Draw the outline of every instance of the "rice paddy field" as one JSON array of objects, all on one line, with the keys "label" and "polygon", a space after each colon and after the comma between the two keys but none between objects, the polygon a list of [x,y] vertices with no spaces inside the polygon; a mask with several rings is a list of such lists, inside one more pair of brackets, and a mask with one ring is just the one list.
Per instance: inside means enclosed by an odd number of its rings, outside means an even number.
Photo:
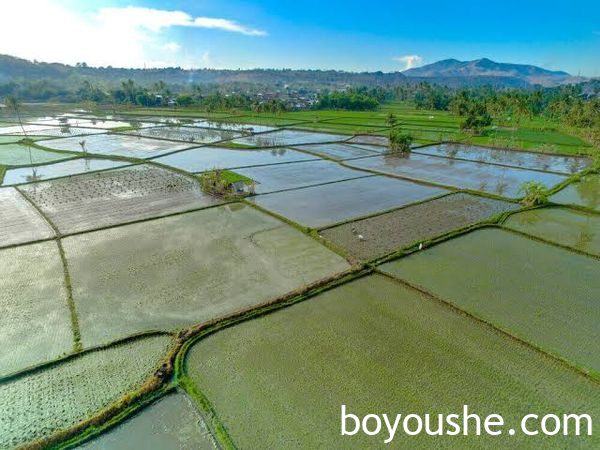
[{"label": "rice paddy field", "polygon": [[3,186],[29,183],[87,173],[100,171],[128,165],[130,164],[121,160],[82,158],[76,158],[76,159],[37,166],[13,168],[8,168],[4,176]]},{"label": "rice paddy field", "polygon": [[365,169],[382,173],[400,176],[405,178],[424,181],[452,187],[485,192],[505,197],[516,198],[520,196],[520,189],[524,182],[533,181],[541,183],[547,188],[551,188],[566,180],[566,176],[552,173],[535,171],[518,168],[493,165],[480,162],[459,160],[412,153],[408,156],[376,156],[368,158],[363,158],[346,162],[350,167]]},{"label": "rice paddy field", "polygon": [[518,205],[498,200],[474,196],[469,194],[455,193],[372,217],[321,230],[320,234],[335,244],[343,248],[356,257],[363,260],[370,260],[447,233],[480,222],[493,216],[518,209]]},{"label": "rice paddy field", "polygon": [[3,247],[46,239],[54,236],[54,232],[47,222],[36,210],[18,191],[13,188],[0,188],[0,248]]},{"label": "rice paddy field", "polygon": [[132,334],[155,329],[169,330],[213,319],[253,305],[257,305],[307,284],[349,269],[345,260],[290,226],[248,206],[242,204],[226,206],[65,238],[63,242],[65,254],[69,262],[74,299],[78,314],[84,347],[106,343]]},{"label": "rice paddy field", "polygon": [[262,166],[319,159],[317,157],[307,154],[286,148],[276,148],[265,150],[242,150],[214,147],[204,147],[175,153],[154,159],[153,161],[193,173],[202,172],[216,168],[225,169],[231,169],[247,167]]},{"label": "rice paddy field", "polygon": [[69,154],[52,152],[33,147],[20,144],[5,144],[0,146],[0,164],[6,166],[12,166],[14,167],[35,165],[58,161],[75,157]]},{"label": "rice paddy field", "polygon": [[72,351],[74,340],[68,306],[68,295],[64,280],[64,271],[56,242],[45,242],[0,250],[0,267],[2,275],[2,288],[0,295],[0,344],[4,350],[0,354],[0,379],[7,375],[58,357]]},{"label": "rice paddy field", "polygon": [[[177,449],[244,448],[599,448],[600,399],[600,220],[600,177],[594,147],[557,126],[533,120],[508,128],[498,125],[483,136],[464,136],[458,116],[393,103],[371,112],[302,111],[277,114],[150,108],[95,114],[90,111],[27,107],[22,127],[14,117],[0,117],[0,370],[0,448]],[[515,429],[524,413],[587,413],[594,417],[594,436],[457,436],[452,439],[397,434],[393,444],[383,444],[384,436],[340,436],[340,404],[355,414],[460,413],[464,404],[479,414],[500,413]],[[387,114],[394,112],[400,128],[416,137],[411,153],[405,157],[389,155]],[[549,201],[532,207],[523,200],[525,182],[540,182]],[[224,168],[222,183],[243,180],[224,191],[212,190],[205,173]]]},{"label": "rice paddy field", "polygon": [[[583,408],[594,413],[598,408],[599,393],[597,385],[527,347],[509,339],[415,291],[378,274],[357,280],[281,311],[218,332],[197,343],[187,355],[186,370],[196,387],[204,393],[235,444],[242,448],[333,448],[340,444],[339,405],[344,404],[361,417],[375,410],[393,415],[400,407],[421,414],[433,407],[439,412],[460,410],[466,401],[473,410],[502,411],[507,421],[514,422],[529,411],[552,409],[558,411]],[[442,446],[446,448],[481,448],[486,438],[460,436],[446,442],[423,434],[399,440],[411,448],[428,448]],[[372,437],[360,433],[342,438],[345,448],[385,448],[382,436]],[[528,438],[504,436],[489,438],[488,445],[527,446]],[[545,448],[562,448],[569,445],[569,439],[557,436],[553,439],[537,441]],[[597,435],[581,444],[592,448],[597,442]]]},{"label": "rice paddy field", "polygon": [[199,413],[189,398],[183,393],[174,393],[165,396],[122,424],[93,440],[79,447],[83,449],[90,450],[129,450],[133,448],[139,448],[144,449],[155,448],[163,450],[180,450],[184,449],[211,450],[216,449],[217,445]]},{"label": "rice paddy field", "polygon": [[596,174],[591,174],[584,177],[580,180],[569,185],[551,197],[550,200],[555,203],[559,204],[580,206],[591,210],[600,211],[600,175]]},{"label": "rice paddy field", "polygon": [[[425,251],[381,266],[382,271],[423,289],[512,334],[593,373],[600,373],[600,330],[598,324],[600,305],[597,300],[600,296],[600,266],[597,259],[535,241],[508,231],[493,229],[485,229],[472,232],[454,241],[443,242]],[[558,273],[557,267],[569,268]]]},{"label": "rice paddy field", "polygon": [[545,208],[527,211],[512,216],[504,223],[505,227],[536,237],[598,256],[600,256],[600,215],[560,208]]},{"label": "rice paddy field", "polygon": [[21,187],[20,191],[32,201],[62,234],[67,234],[115,225],[215,205],[220,201],[203,192],[195,179],[163,168],[145,165],[137,165],[131,167],[30,184]]}]

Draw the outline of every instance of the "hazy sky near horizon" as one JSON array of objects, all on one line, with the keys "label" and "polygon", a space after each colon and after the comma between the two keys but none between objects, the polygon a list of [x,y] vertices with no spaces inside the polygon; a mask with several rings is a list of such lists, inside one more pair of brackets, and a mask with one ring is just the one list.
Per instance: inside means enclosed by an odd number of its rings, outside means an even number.
[{"label": "hazy sky near horizon", "polygon": [[530,64],[587,76],[600,76],[600,0],[556,0],[452,1],[431,0],[427,2],[376,0],[369,1],[203,0],[192,1],[114,0],[103,1],[49,0],[6,0],[1,3],[0,53],[41,61],[131,67],[181,66],[244,69],[257,67],[339,69],[353,71],[396,71],[449,58],[467,60],[485,57],[498,61]]}]

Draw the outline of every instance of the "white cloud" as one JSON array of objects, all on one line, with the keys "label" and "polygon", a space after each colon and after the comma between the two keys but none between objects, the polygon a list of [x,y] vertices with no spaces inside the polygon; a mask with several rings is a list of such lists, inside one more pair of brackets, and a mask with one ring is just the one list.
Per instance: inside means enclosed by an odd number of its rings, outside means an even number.
[{"label": "white cloud", "polygon": [[[66,6],[59,0],[20,0],[16,2],[5,2],[2,7],[3,24],[0,28],[0,52],[25,58],[72,64],[85,61],[90,65],[136,67],[159,65],[185,65],[176,57],[182,44],[166,39],[165,31],[173,27],[188,27],[212,29],[252,36],[265,36],[267,32],[245,26],[233,21],[221,18],[194,17],[182,11],[170,11],[138,7],[102,8],[92,13],[80,13]],[[190,65],[198,65],[205,61],[188,58]]]},{"label": "white cloud", "polygon": [[404,64],[403,70],[406,70],[415,67],[421,66],[423,63],[423,57],[416,55],[403,55],[405,56],[400,56],[392,58],[393,60]]}]

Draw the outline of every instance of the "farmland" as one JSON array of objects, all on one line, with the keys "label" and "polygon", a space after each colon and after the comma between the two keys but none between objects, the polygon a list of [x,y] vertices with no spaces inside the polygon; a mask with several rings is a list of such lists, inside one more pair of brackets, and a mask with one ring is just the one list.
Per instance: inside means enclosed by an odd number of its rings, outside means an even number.
[{"label": "farmland", "polygon": [[[502,411],[507,421],[514,421],[527,411],[552,409],[558,412],[580,407],[593,412],[598,406],[598,390],[596,385],[527,347],[517,343],[411,289],[407,288],[379,275],[363,278],[281,311],[219,332],[206,338],[193,347],[187,358],[186,369],[194,383],[204,392],[233,440],[242,448],[301,448],[334,447],[339,440],[339,407],[347,403],[353,412],[362,416],[375,410],[392,414],[400,408],[422,414],[434,404],[437,412],[460,410],[465,401],[472,409]],[[360,435],[344,437],[345,446],[355,448],[384,447],[383,438]],[[481,448],[481,438],[459,436],[448,447]],[[435,438],[423,434],[409,439],[411,448],[432,448]],[[556,436],[542,444],[546,448],[560,448],[570,443]],[[493,438],[495,446],[511,438],[510,445],[526,445],[524,440],[502,436]],[[595,436],[584,445],[594,446]]]},{"label": "farmland", "polygon": [[[485,136],[466,135],[451,113],[418,110],[405,104],[389,103],[374,111],[308,111],[267,113],[148,108],[111,111],[108,115],[82,110],[28,110],[21,123],[7,116],[0,123],[0,304],[0,360],[0,449],[24,446],[83,448],[359,448],[383,446],[382,439],[361,434],[339,442],[339,406],[344,402],[356,414],[407,412],[457,412],[466,401],[473,410],[500,412],[511,423],[527,412],[583,412],[598,415],[600,371],[598,284],[600,177],[593,147],[561,127],[526,120],[518,126],[491,128]],[[504,446],[557,448],[598,446],[597,432],[576,442],[564,435],[549,438],[499,437],[492,442],[461,436],[448,443],[423,435],[407,442],[411,448]],[[394,154],[389,141],[388,113],[396,114],[398,129],[416,138],[409,154]],[[526,182],[540,182],[539,202],[524,201]],[[207,189],[207,175],[221,175],[222,191]]]},{"label": "farmland", "polygon": [[344,260],[284,223],[242,204],[213,208],[166,218],[64,238],[64,250],[70,265],[74,299],[77,307],[84,346],[92,346],[153,329],[171,329],[209,320],[248,306],[259,304],[309,283],[345,270],[349,267]]},{"label": "farmland", "polygon": [[[600,286],[597,282],[600,276],[600,266],[596,259],[543,244],[503,230],[487,229],[472,232],[453,242],[444,242],[424,252],[381,266],[381,270],[417,286],[529,342],[592,372],[600,373],[600,331],[597,326],[600,308],[596,299],[600,297]],[[569,272],[555,273],[561,264],[569,268]],[[527,261],[527,264],[513,264],[514,261]],[[513,314],[517,304],[519,314]],[[568,334],[568,341],[562,338]]]}]

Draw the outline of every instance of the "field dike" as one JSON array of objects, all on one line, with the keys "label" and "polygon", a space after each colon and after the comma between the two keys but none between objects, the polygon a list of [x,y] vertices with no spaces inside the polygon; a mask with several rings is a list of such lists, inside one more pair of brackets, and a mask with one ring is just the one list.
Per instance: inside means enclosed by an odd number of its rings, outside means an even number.
[{"label": "field dike", "polygon": [[[205,422],[220,446],[224,448],[236,448],[208,400],[193,386],[187,377],[184,370],[186,352],[197,341],[208,335],[241,322],[265,315],[308,299],[320,293],[369,274],[372,270],[361,266],[357,266],[334,276],[320,280],[254,307],[243,309],[221,318],[208,321],[179,331],[176,335],[171,349],[164,359],[160,362],[160,366],[153,376],[138,389],[128,394],[91,417],[71,427],[39,440],[22,446],[23,449],[64,448],[73,448],[127,419],[140,409],[148,405],[178,385],[187,392],[198,406]],[[32,370],[38,371],[70,359],[79,357],[94,349],[90,349]],[[136,338],[128,338],[99,348],[108,348]],[[149,334],[169,334],[155,332]]]}]

